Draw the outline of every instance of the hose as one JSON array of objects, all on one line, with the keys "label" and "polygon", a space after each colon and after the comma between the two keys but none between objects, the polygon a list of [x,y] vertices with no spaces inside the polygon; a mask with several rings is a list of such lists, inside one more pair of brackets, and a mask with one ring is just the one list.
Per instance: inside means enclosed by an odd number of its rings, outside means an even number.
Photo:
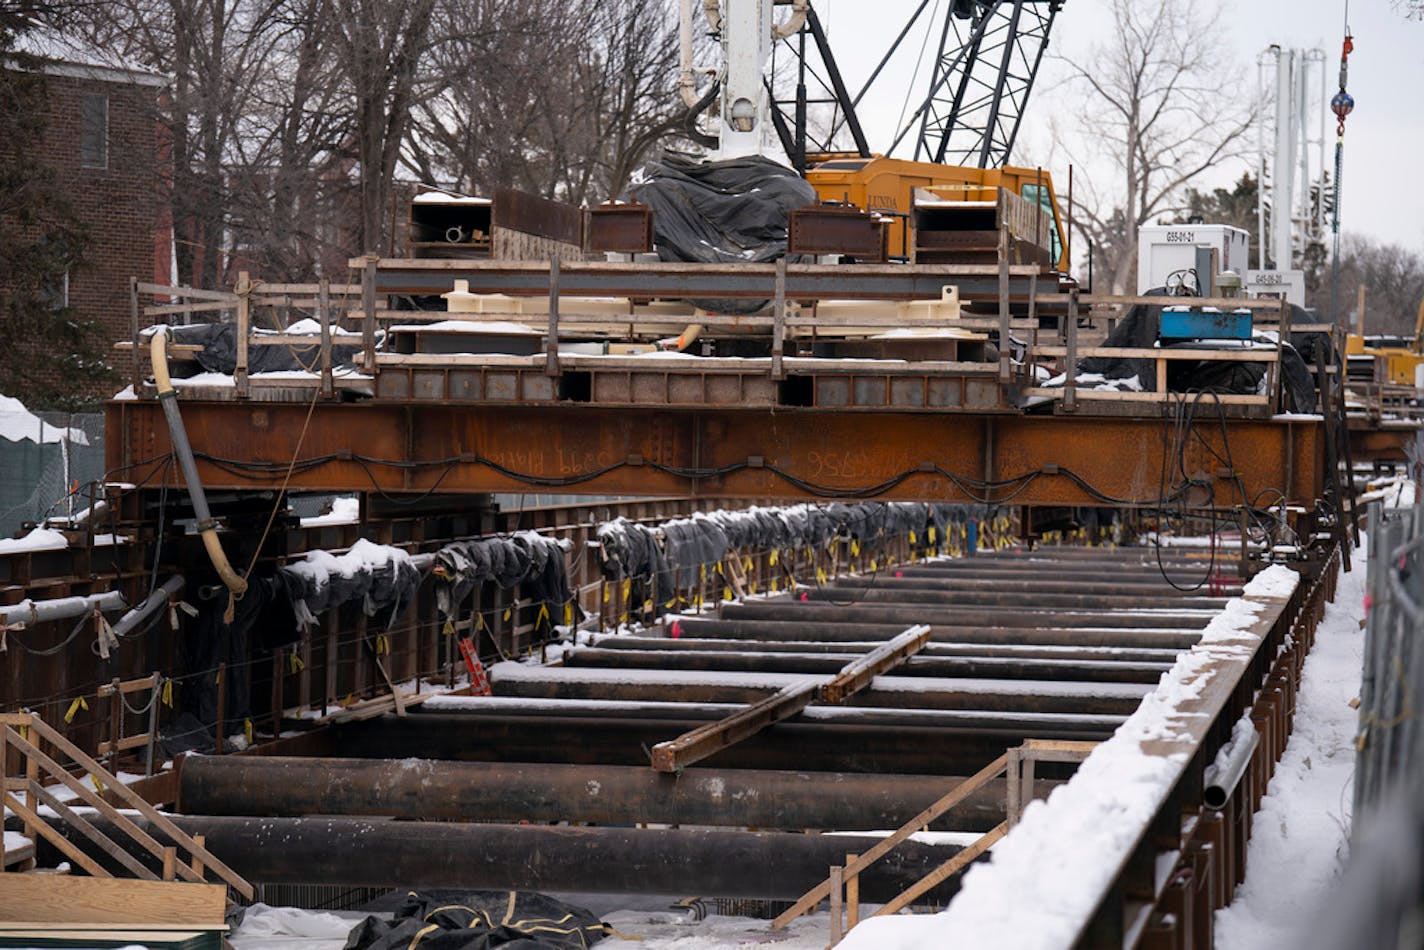
[{"label": "hose", "polygon": [[172,385],[166,357],[167,327],[160,327],[153,334],[150,347],[150,358],[159,402],[162,406],[172,442],[197,520],[197,528],[211,562],[229,592],[229,602],[223,618],[225,623],[231,623],[235,613],[235,603],[247,590],[247,581],[234,571],[223,550],[197,471],[193,454],[177,404],[177,394]]},{"label": "hose", "polygon": [[721,90],[720,80],[713,82],[708,91],[696,103],[689,107],[683,121],[685,133],[696,143],[707,148],[717,148],[720,144],[720,137],[702,131],[697,124],[698,117],[704,111],[715,101]]}]

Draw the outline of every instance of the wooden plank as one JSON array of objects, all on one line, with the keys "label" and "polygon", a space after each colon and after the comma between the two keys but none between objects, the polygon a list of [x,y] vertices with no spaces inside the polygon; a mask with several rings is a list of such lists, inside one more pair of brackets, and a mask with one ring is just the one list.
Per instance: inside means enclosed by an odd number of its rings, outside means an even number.
[{"label": "wooden plank", "polygon": [[870,916],[880,916],[896,913],[913,903],[918,898],[965,867],[1007,834],[1008,826],[1005,822],[998,825],[915,884],[876,911]]},{"label": "wooden plank", "polygon": [[[1079,347],[1076,354],[1080,358],[1104,357],[1125,359],[1204,360],[1214,360],[1244,362],[1275,362],[1279,357],[1276,347],[1256,349],[1207,348],[1193,349],[1167,347],[1161,348],[1100,347]],[[1042,356],[1067,356],[1068,347],[1060,345],[1040,345],[1033,347],[1034,354]]]},{"label": "wooden plank", "polygon": [[96,828],[83,816],[35,783],[32,783],[34,793],[41,802],[56,812],[62,820],[82,833],[107,854],[140,879],[155,880],[156,875],[135,858]]},{"label": "wooden plank", "polygon": [[[99,878],[108,877],[109,873],[92,858],[66,839],[64,835],[44,820],[17,797],[7,792],[3,796],[4,805],[17,815],[25,819],[28,827],[33,827],[37,835],[46,839],[68,858],[92,875]],[[2,874],[0,880],[17,875]],[[0,900],[0,908],[5,907],[4,902]]]},{"label": "wooden plank", "polygon": [[[1006,769],[1009,757],[1005,753],[956,787],[949,793],[919,813],[893,834],[883,839],[844,867],[847,874],[858,875],[916,832],[923,829],[986,783],[996,777]],[[772,922],[771,929],[778,930],[785,928],[790,922],[813,908],[828,896],[830,888],[828,879],[809,891]]]},{"label": "wooden plank", "polygon": [[[1269,406],[1271,397],[1264,395],[1211,394],[1180,393],[1172,392],[1165,393],[1084,389],[1080,385],[1075,392],[1079,400],[1164,403],[1199,396],[1209,402],[1219,401],[1223,405]],[[1056,398],[1065,395],[1065,390],[1060,388],[1029,387],[1022,391],[1024,396]]]},{"label": "wooden plank", "polygon": [[127,879],[54,875],[0,874],[0,920],[39,924],[88,924],[109,926],[126,924],[157,925],[155,929],[223,926],[226,906],[226,889],[223,885],[131,880]]},{"label": "wooden plank", "polygon": [[136,292],[158,296],[166,296],[185,297],[199,300],[235,303],[237,299],[237,295],[231,292],[206,290],[189,287],[177,287],[140,282],[136,284]]}]

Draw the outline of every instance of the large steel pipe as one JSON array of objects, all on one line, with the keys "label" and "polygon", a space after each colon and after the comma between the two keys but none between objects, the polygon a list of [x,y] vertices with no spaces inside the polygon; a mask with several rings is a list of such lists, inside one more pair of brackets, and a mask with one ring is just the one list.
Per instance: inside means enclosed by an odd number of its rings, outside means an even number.
[{"label": "large steel pipe", "polygon": [[[901,676],[1027,679],[1055,681],[1155,683],[1172,663],[1139,663],[1105,660],[1034,659],[927,657],[914,657],[899,666],[894,673]],[[703,652],[648,650],[640,651],[580,648],[567,652],[562,659],[565,667],[667,670],[774,672],[833,674],[858,655],[853,653],[832,654]]]},{"label": "large steel pipe", "polygon": [[931,588],[903,588],[869,584],[861,586],[836,584],[832,586],[799,590],[796,598],[814,601],[830,601],[838,603],[962,605],[976,607],[1011,607],[1021,611],[1046,612],[1053,610],[1088,610],[1099,611],[1157,609],[1222,609],[1227,599],[1203,597],[1188,600],[1179,596],[1124,594],[1120,592],[1091,594],[1035,593],[1028,596],[994,591],[959,591],[948,585]]},{"label": "large steel pipe", "polygon": [[[870,651],[884,641],[761,641],[691,637],[681,630],[678,638],[662,636],[609,635],[596,637],[592,644],[599,649],[635,651],[649,650],[701,652],[706,651],[771,653],[810,653],[823,654]],[[918,656],[1032,659],[1091,659],[1157,663],[1170,667],[1180,650],[1167,648],[1025,646],[965,643],[931,643],[924,647]]]},{"label": "large steel pipe", "polygon": [[[693,719],[620,719],[571,716],[409,715],[403,718],[392,716],[332,727],[332,753],[341,757],[449,759],[463,761],[568,763],[572,764],[648,766],[651,746],[703,724]],[[1053,730],[1015,726],[1010,719],[998,730],[904,726],[828,725],[785,721],[726,749],[693,768],[764,769],[946,775],[969,774],[1028,737],[1103,740],[1113,729],[1067,726]]]},{"label": "large steel pipe", "polygon": [[[956,786],[960,779],[941,776],[734,770],[691,768],[678,775],[661,774],[646,767],[322,758],[259,756],[188,756],[179,769],[179,810],[190,814],[292,817],[311,815],[386,816],[427,820],[573,822],[621,825],[655,823],[788,829],[895,829]],[[977,791],[933,825],[934,830],[984,831],[1005,819],[1005,781],[998,780]],[[1041,781],[1038,793],[1045,796],[1055,783]]]},{"label": "large steel pipe", "polygon": [[723,603],[720,616],[726,619],[761,620],[789,620],[810,623],[871,622],[907,625],[921,624],[989,625],[1013,628],[1115,628],[1187,630],[1204,628],[1215,612],[1210,610],[1173,612],[1089,611],[1073,612],[1061,610],[1037,611],[1029,603],[1013,608],[951,608],[926,605],[825,605],[806,602]]},{"label": "large steel pipe", "polygon": [[[189,834],[204,836],[206,847],[249,881],[267,884],[327,884],[344,886],[491,889],[776,898],[793,899],[826,878],[829,866],[844,863],[845,854],[869,847],[868,839],[848,836],[712,830],[638,829],[411,821],[341,817],[287,818],[174,816],[175,823]],[[863,899],[885,901],[957,853],[960,848],[905,842],[860,878]],[[39,853],[40,860],[64,860],[46,843]],[[99,829],[125,840],[106,819],[93,821]],[[938,900],[951,892],[936,890]]]},{"label": "large steel pipe", "polygon": [[[1035,645],[1105,647],[1139,647],[1189,649],[1201,638],[1198,630],[1111,628],[1095,626],[1055,629],[985,625],[968,626],[952,622],[933,624],[930,642],[982,643],[1000,645]],[[695,637],[759,640],[768,639],[792,641],[805,639],[820,642],[858,641],[890,638],[904,629],[903,625],[886,622],[812,622],[811,617],[788,613],[783,619],[744,619],[740,617],[723,619],[675,618],[680,633]]]},{"label": "large steel pipe", "polygon": [[[883,675],[848,700],[846,706],[909,710],[962,710],[1020,714],[1045,713],[1071,713],[1095,715],[1130,715],[1152,687],[1146,683],[1099,683],[1089,687],[1040,681],[1006,681],[959,679],[920,679]],[[617,670],[568,667],[529,667],[517,664],[499,664],[491,671],[495,694],[502,697],[658,702],[672,700],[682,703],[752,703],[798,680],[798,674],[743,673],[733,672],[701,674],[694,683],[675,672],[642,671],[635,677]],[[446,700],[433,699],[419,710],[421,715],[446,707]]]},{"label": "large steel pipe", "polygon": [[[907,565],[874,574],[853,574],[837,578],[835,584],[839,587],[887,586],[924,587],[935,589],[973,590],[1023,594],[1060,593],[1167,594],[1176,593],[1166,586],[1159,575],[1155,579],[1135,580],[1128,576],[1108,584],[1100,578],[1116,574],[1115,569],[1105,567],[1097,580],[1080,577],[1062,579],[1051,570],[1034,577],[1010,577],[962,572],[949,573]],[[1207,587],[1200,592],[1180,595],[1186,600],[1207,595]],[[1238,593],[1241,586],[1232,579]]]}]

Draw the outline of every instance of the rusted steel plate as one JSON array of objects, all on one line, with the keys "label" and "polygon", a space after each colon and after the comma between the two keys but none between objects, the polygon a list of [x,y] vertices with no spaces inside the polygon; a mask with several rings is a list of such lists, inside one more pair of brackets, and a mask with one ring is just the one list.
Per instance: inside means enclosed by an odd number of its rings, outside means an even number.
[{"label": "rusted steel plate", "polygon": [[497,189],[493,197],[493,225],[574,245],[582,245],[582,211],[577,206],[544,198],[515,189]]},{"label": "rusted steel plate", "polygon": [[645,253],[654,250],[652,209],[642,204],[629,203],[613,205],[601,205],[589,211],[587,239],[587,250],[596,252],[633,253]]},{"label": "rusted steel plate", "polygon": [[791,211],[790,219],[788,249],[792,254],[839,254],[850,255],[868,263],[885,260],[888,231],[874,216],[857,208],[841,206],[811,205]]},{"label": "rusted steel plate", "polygon": [[[586,494],[728,498],[854,498],[1059,505],[1157,506],[1182,469],[1205,482],[1179,499],[1190,505],[1228,507],[1267,491],[1308,506],[1323,493],[1324,477],[1321,424],[1313,419],[1227,421],[1225,443],[1217,425],[1198,424],[1179,457],[1171,452],[1172,430],[1161,420],[1123,417],[1069,418],[898,413],[854,414],[791,409],[726,408],[715,411],[670,410],[563,403],[539,407],[419,405],[372,402],[316,405],[302,438],[308,405],[296,404],[184,401],[182,412],[204,484],[210,488],[269,488],[280,482],[294,456],[293,490],[478,493],[561,489]],[[106,465],[133,481],[159,476],[170,445],[159,404],[145,400],[111,402],[107,408]],[[170,484],[178,488],[175,467],[169,469]]]}]

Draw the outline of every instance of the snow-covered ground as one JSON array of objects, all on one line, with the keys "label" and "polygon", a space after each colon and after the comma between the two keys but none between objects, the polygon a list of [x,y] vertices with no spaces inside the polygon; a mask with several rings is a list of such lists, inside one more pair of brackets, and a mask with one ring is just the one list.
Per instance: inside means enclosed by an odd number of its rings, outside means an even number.
[{"label": "snow-covered ground", "polygon": [[1303,672],[1293,732],[1256,818],[1247,854],[1247,876],[1230,906],[1217,913],[1215,935],[1218,950],[1264,950],[1305,944],[1303,932],[1331,890],[1348,856],[1357,713],[1348,704],[1359,692],[1364,638],[1365,550],[1356,549],[1351,572],[1341,574],[1334,603],[1328,605]]}]

